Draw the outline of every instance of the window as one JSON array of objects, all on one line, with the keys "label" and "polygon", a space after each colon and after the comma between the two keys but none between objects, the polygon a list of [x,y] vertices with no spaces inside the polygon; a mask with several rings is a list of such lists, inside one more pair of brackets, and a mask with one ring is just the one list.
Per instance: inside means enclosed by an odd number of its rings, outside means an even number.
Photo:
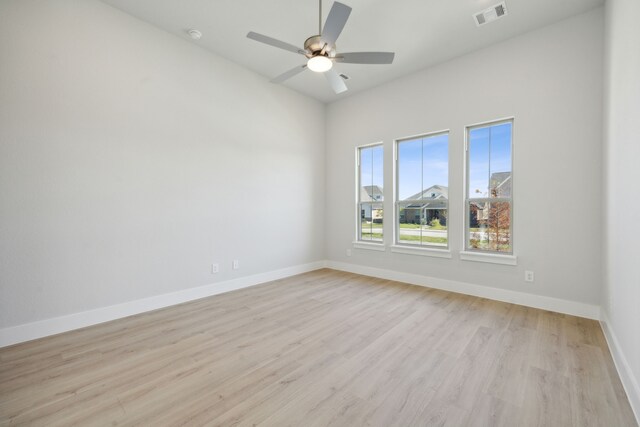
[{"label": "window", "polygon": [[358,217],[358,240],[368,242],[381,243],[383,239],[383,146],[379,144],[377,145],[369,146],[358,148],[358,182],[357,191],[358,211],[360,214]]},{"label": "window", "polygon": [[448,248],[448,132],[442,132],[421,137],[398,141],[397,145],[396,238],[396,244],[405,245]]},{"label": "window", "polygon": [[509,254],[513,253],[512,218],[512,136],[513,120],[467,127],[466,166],[467,175],[465,202],[465,250]]}]

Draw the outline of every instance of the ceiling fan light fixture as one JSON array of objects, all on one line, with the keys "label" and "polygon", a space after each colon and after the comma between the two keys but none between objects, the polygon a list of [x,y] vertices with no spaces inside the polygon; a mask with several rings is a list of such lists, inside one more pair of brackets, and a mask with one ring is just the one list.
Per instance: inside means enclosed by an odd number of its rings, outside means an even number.
[{"label": "ceiling fan light fixture", "polygon": [[309,59],[307,63],[307,67],[312,71],[316,72],[321,73],[325,72],[331,69],[334,63],[326,56],[321,55],[317,55]]}]

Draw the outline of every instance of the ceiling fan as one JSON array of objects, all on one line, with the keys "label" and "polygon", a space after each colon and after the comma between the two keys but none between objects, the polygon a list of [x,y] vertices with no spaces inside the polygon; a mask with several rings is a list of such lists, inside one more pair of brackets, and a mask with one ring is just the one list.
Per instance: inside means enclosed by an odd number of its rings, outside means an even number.
[{"label": "ceiling fan", "polygon": [[347,87],[344,81],[333,67],[334,62],[361,64],[392,64],[394,57],[394,52],[362,52],[336,53],[336,41],[342,31],[353,8],[339,2],[334,2],[323,27],[322,26],[322,0],[319,0],[319,17],[318,34],[307,38],[303,50],[291,44],[254,32],[247,33],[248,38],[282,49],[298,54],[304,55],[307,59],[306,64],[300,65],[279,75],[270,81],[274,83],[281,83],[307,69],[324,74],[336,94],[346,91]]}]

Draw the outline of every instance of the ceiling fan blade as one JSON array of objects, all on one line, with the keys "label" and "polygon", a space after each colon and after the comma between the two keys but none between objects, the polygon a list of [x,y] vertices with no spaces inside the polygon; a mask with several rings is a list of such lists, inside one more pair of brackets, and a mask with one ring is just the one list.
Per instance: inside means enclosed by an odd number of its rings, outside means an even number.
[{"label": "ceiling fan blade", "polygon": [[395,53],[391,52],[353,52],[349,53],[343,53],[339,54],[334,58],[336,62],[359,64],[390,64],[393,62]]},{"label": "ceiling fan blade", "polygon": [[331,69],[324,73],[329,83],[336,94],[338,94],[347,91],[348,89],[344,81],[340,76],[335,69]]},{"label": "ceiling fan blade", "polygon": [[305,63],[304,65],[298,66],[292,69],[287,71],[276,77],[271,80],[272,83],[281,83],[290,78],[300,73],[306,69],[307,65]]},{"label": "ceiling fan blade", "polygon": [[344,4],[338,2],[334,2],[323,27],[321,37],[323,41],[331,46],[334,46],[336,41],[343,29],[352,10],[352,8]]},{"label": "ceiling fan blade", "polygon": [[288,43],[254,32],[250,32],[247,34],[247,38],[263,43],[282,49],[303,55],[307,53],[306,51]]}]

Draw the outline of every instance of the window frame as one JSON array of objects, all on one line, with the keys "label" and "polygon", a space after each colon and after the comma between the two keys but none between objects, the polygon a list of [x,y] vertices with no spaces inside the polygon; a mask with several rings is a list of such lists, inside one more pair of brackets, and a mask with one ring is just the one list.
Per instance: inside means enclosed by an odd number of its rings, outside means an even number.
[{"label": "window frame", "polygon": [[[384,149],[384,143],[381,141],[378,142],[356,146],[355,151],[356,162],[355,169],[355,179],[356,183],[355,190],[355,203],[356,221],[354,245],[358,248],[379,250],[383,249],[385,244],[384,219],[382,225],[383,227],[382,240],[362,240],[362,207],[363,203],[381,203],[383,212],[384,212],[384,184],[385,180],[384,175],[384,160],[385,156]],[[383,200],[379,202],[361,202],[360,198],[362,185],[360,181],[361,177],[361,150],[366,149],[373,148],[378,146],[382,148],[383,178]]]},{"label": "window frame", "polygon": [[[463,200],[463,242],[461,254],[462,259],[473,261],[483,261],[501,264],[508,264],[515,265],[516,261],[515,241],[513,231],[513,224],[515,208],[514,197],[515,192],[514,175],[514,138],[515,116],[507,117],[473,124],[465,126],[464,153],[464,177]],[[472,130],[491,127],[511,122],[510,148],[511,178],[511,197],[507,198],[501,197],[492,198],[488,197],[473,198],[469,196],[470,163],[469,159],[470,147],[470,133]],[[469,247],[470,235],[470,225],[469,206],[472,201],[485,202],[505,202],[510,203],[509,230],[511,249],[509,252],[501,251],[487,250]],[[506,261],[500,261],[502,257]],[[483,255],[486,259],[482,259]]]},{"label": "window frame", "polygon": [[[447,186],[449,189],[450,167],[450,128],[441,130],[405,137],[394,140],[394,145],[393,202],[394,206],[393,211],[393,244],[392,251],[400,253],[420,254],[423,255],[450,258],[450,235],[449,231],[450,217],[450,193],[446,200],[447,220],[447,242],[446,246],[438,245],[422,244],[418,245],[400,242],[400,205],[412,202],[402,201],[399,200],[399,175],[400,171],[399,164],[399,147],[401,143],[410,141],[443,135],[447,135]],[[424,162],[424,153],[422,157],[422,162]],[[420,201],[413,200],[413,202],[420,203]]]}]

